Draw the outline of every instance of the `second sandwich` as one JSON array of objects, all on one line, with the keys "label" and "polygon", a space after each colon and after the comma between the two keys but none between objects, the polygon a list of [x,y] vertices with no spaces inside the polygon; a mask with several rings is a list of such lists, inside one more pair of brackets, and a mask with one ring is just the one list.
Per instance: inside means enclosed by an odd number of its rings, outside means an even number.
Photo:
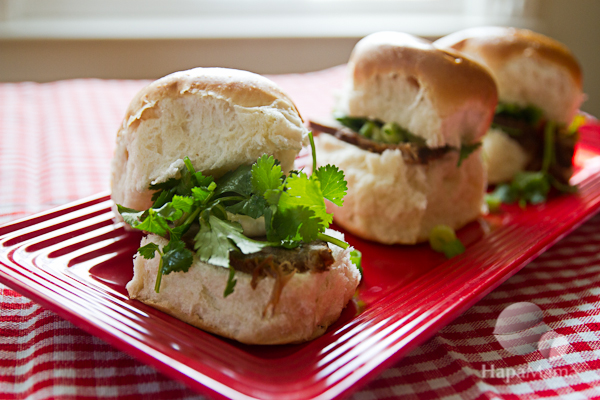
[{"label": "second sandwich", "polygon": [[444,224],[456,229],[477,218],[481,211],[486,185],[485,172],[479,148],[481,138],[489,127],[497,101],[496,86],[491,76],[484,68],[452,51],[435,49],[429,41],[399,32],[380,32],[363,38],[354,48],[348,64],[348,76],[338,107],[338,119],[346,128],[319,135],[317,147],[322,163],[336,163],[344,172],[349,185],[343,208],[334,207],[335,222],[349,231],[364,238],[388,244],[411,244],[427,240],[432,229],[437,225]]}]

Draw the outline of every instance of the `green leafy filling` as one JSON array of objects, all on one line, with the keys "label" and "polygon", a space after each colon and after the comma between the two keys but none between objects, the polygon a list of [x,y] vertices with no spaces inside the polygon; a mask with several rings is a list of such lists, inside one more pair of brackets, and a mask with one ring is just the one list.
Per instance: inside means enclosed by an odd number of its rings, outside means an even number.
[{"label": "green leafy filling", "polygon": [[[403,128],[394,122],[385,123],[376,119],[371,119],[364,117],[352,117],[340,115],[335,119],[346,127],[366,138],[377,142],[390,144],[411,143],[419,147],[427,147],[425,139],[412,133],[406,129]],[[459,159],[457,165],[459,168],[463,161],[472,153],[480,147],[482,143],[475,143],[469,144],[463,143],[460,148],[454,148],[450,147],[449,150],[459,151]]]},{"label": "green leafy filling", "polygon": [[[326,212],[324,198],[341,207],[347,188],[343,172],[331,164],[316,169],[316,158],[313,167],[312,177],[302,172],[292,171],[289,176],[283,174],[279,162],[271,156],[263,155],[251,166],[243,165],[216,180],[195,170],[188,158],[184,159],[185,166],[180,171],[180,178],[149,186],[154,191],[152,207],[144,211],[140,211],[118,206],[118,211],[133,228],[156,234],[168,239],[168,244],[161,250],[157,244],[150,243],[138,249],[140,256],[151,260],[157,252],[160,257],[155,289],[159,293],[162,275],[177,271],[187,272],[193,261],[193,252],[187,248],[182,237],[189,229],[192,224],[199,224],[199,229],[193,240],[194,251],[200,260],[229,269],[229,277],[224,293],[225,297],[232,293],[236,284],[235,273],[229,262],[229,252],[239,251],[245,254],[255,253],[267,246],[293,248],[301,243],[320,239],[347,249],[348,244],[323,233],[332,221],[332,216]],[[264,215],[267,241],[258,241],[245,236],[241,225],[228,219],[227,212],[249,216],[255,219]],[[313,134],[309,134],[310,140],[314,150]]]},{"label": "green leafy filling", "polygon": [[511,204],[517,202],[523,209],[528,203],[533,205],[545,202],[552,186],[561,192],[566,192],[571,193],[576,191],[576,187],[564,184],[559,181],[549,173],[550,167],[556,162],[554,150],[555,135],[557,134],[557,127],[554,122],[548,121],[545,126],[544,131],[544,150],[541,171],[526,171],[517,173],[511,182],[499,185],[495,189],[492,193],[486,195],[485,199],[489,209],[493,212],[498,210],[502,203]]},{"label": "green leafy filling", "polygon": [[[509,117],[515,120],[521,121],[533,127],[537,126],[542,120],[544,114],[542,110],[534,106],[530,105],[524,107],[513,103],[499,103],[496,108],[495,115],[499,117]],[[520,129],[503,125],[497,122],[493,122],[491,126],[493,128],[500,129],[509,135],[514,137],[522,135],[522,131]]]}]

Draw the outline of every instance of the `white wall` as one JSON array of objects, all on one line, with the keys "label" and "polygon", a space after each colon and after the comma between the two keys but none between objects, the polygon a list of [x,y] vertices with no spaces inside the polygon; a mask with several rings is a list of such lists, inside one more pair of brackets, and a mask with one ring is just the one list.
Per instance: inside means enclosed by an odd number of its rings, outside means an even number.
[{"label": "white wall", "polygon": [[587,101],[583,104],[582,109],[600,118],[600,0],[543,0],[541,14],[543,25],[540,29],[541,33],[555,38],[570,47],[582,65],[584,77],[584,91],[588,97]]},{"label": "white wall", "polygon": [[[45,81],[83,77],[136,79],[141,78],[154,79],[174,71],[199,66],[220,66],[245,69],[260,73],[306,72],[344,63],[347,59],[353,46],[362,36],[380,25],[384,29],[406,30],[412,33],[436,35],[459,27],[476,25],[482,20],[479,15],[469,15],[465,17],[431,18],[427,29],[419,27],[414,18],[398,17],[395,21],[371,19],[360,29],[344,29],[343,21],[334,18],[339,28],[318,30],[324,22],[315,25],[307,20],[298,24],[311,37],[247,38],[182,38],[160,39],[151,34],[135,39],[118,39],[116,34],[111,38],[91,36],[85,39],[76,39],[71,35],[46,37],[42,34],[10,34],[16,30],[0,30],[0,81],[20,81],[24,80]],[[534,28],[569,45],[582,64],[584,73],[584,89],[589,98],[582,109],[600,117],[600,0],[527,0],[534,18],[515,19],[515,25]],[[508,2],[500,0],[487,0],[498,17],[495,21],[500,23],[510,16],[510,11],[500,20],[503,10],[497,7]],[[483,0],[464,0],[472,4],[484,4]],[[41,32],[42,25],[30,24],[29,27],[38,27]],[[314,29],[306,29],[309,22]],[[346,33],[334,35],[332,31]],[[351,35],[353,31],[362,33]]]}]

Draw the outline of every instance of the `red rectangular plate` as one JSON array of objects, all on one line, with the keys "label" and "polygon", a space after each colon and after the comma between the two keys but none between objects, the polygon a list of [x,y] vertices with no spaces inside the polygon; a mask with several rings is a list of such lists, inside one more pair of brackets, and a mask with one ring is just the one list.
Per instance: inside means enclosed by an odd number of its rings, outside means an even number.
[{"label": "red rectangular plate", "polygon": [[233,398],[290,399],[333,398],[348,394],[432,335],[543,251],[595,213],[600,206],[600,128],[591,126],[582,130],[582,140],[576,151],[576,172],[571,182],[580,186],[577,194],[552,197],[546,204],[521,209],[516,206],[506,206],[501,213],[482,218],[459,231],[459,236],[467,246],[467,252],[448,261],[425,246],[386,246],[372,243],[347,235],[348,241],[363,252],[364,278],[355,298],[325,335],[309,343],[285,346],[246,346],[203,332],[128,297],[124,287],[132,276],[132,257],[139,245],[140,234],[126,231],[121,223],[114,223],[109,194],[102,194],[0,227],[0,281],[91,333],[201,392],[212,396]]}]

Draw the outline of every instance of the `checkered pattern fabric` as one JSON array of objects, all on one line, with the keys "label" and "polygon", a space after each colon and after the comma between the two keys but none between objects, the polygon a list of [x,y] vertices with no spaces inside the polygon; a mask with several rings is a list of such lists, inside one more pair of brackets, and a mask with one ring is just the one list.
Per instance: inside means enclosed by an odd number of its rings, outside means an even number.
[{"label": "checkered pattern fabric", "polygon": [[[585,398],[600,397],[600,270],[600,217],[595,217],[568,236],[482,300],[427,342],[352,395],[355,400],[391,399],[395,398],[492,399]],[[109,189],[109,168],[115,133],[130,99],[146,81],[73,80],[45,84],[27,83],[0,83],[0,222],[5,222]],[[146,399],[201,399],[199,395],[92,336],[9,289],[2,287],[0,291],[0,399]],[[287,90],[305,116],[323,117],[330,113],[333,103],[330,89],[339,85],[344,69],[337,68],[310,74],[273,76]],[[503,310],[516,303],[530,303],[541,311],[535,326],[540,351],[519,352],[503,345],[507,332],[493,332]]]}]

